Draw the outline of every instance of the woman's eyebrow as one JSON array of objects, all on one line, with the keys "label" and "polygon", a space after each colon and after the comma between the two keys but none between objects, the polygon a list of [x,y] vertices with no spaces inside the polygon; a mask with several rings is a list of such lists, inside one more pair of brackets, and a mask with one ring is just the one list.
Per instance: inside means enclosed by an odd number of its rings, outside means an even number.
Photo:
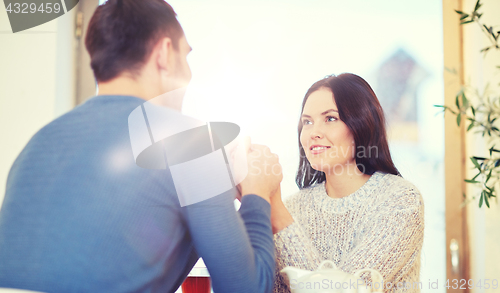
[{"label": "woman's eyebrow", "polygon": [[[329,110],[322,112],[321,115],[323,115],[323,116],[329,113],[330,112],[334,112],[338,113],[338,111],[333,109],[329,109]],[[300,116],[309,118],[312,117],[306,114],[303,114]]]},{"label": "woman's eyebrow", "polygon": [[329,113],[330,112],[337,112],[338,114],[338,111],[333,109],[330,109],[322,113],[321,114],[321,115],[325,115]]}]

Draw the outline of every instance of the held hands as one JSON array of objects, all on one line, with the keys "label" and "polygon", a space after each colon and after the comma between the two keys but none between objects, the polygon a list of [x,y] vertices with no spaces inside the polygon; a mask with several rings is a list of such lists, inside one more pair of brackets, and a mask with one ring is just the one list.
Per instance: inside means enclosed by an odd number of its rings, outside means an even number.
[{"label": "held hands", "polygon": [[271,152],[267,146],[254,144],[250,144],[250,140],[249,138],[245,140],[245,147],[247,151],[248,174],[242,182],[238,186],[241,195],[244,196],[248,194],[255,194],[270,202],[272,196],[276,194],[277,190],[279,189],[280,183],[283,178],[281,166],[277,155]]},{"label": "held hands", "polygon": [[[244,141],[244,152],[246,156],[248,167],[248,172],[244,180],[237,186],[240,193],[239,199],[248,194],[255,194],[267,200],[271,205],[271,221],[273,233],[274,234],[289,226],[294,220],[284,205],[281,198],[281,192],[280,183],[283,178],[281,166],[277,155],[272,153],[268,147],[261,145],[251,144],[248,136]],[[233,152],[233,157],[235,157],[236,152]]]}]

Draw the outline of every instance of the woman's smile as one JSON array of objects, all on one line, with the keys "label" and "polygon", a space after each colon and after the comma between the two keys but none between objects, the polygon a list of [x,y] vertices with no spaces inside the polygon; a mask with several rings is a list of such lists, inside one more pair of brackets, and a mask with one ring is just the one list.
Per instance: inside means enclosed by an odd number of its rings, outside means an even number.
[{"label": "woman's smile", "polygon": [[312,145],[309,149],[311,154],[314,155],[320,154],[324,152],[330,148],[330,146],[318,145]]}]

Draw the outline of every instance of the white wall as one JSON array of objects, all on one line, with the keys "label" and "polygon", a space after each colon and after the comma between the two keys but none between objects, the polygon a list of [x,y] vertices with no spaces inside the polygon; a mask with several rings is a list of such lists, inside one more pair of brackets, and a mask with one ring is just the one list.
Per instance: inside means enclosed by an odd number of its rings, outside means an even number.
[{"label": "white wall", "polygon": [[73,47],[74,15],[76,7],[72,11],[50,22],[22,32],[12,33],[7,13],[4,9],[0,9],[0,138],[0,205],[3,200],[8,172],[15,159],[32,136],[43,126],[55,118],[73,107],[74,95],[74,51]]}]

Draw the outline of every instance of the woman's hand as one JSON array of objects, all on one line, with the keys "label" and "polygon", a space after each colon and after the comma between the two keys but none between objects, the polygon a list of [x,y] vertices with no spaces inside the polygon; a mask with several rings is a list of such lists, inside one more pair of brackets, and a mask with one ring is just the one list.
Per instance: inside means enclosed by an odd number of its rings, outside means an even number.
[{"label": "woman's hand", "polygon": [[272,226],[273,234],[275,234],[284,229],[288,226],[293,223],[294,220],[282,201],[281,194],[281,188],[279,187],[274,194],[270,197],[271,209],[271,222]]}]

